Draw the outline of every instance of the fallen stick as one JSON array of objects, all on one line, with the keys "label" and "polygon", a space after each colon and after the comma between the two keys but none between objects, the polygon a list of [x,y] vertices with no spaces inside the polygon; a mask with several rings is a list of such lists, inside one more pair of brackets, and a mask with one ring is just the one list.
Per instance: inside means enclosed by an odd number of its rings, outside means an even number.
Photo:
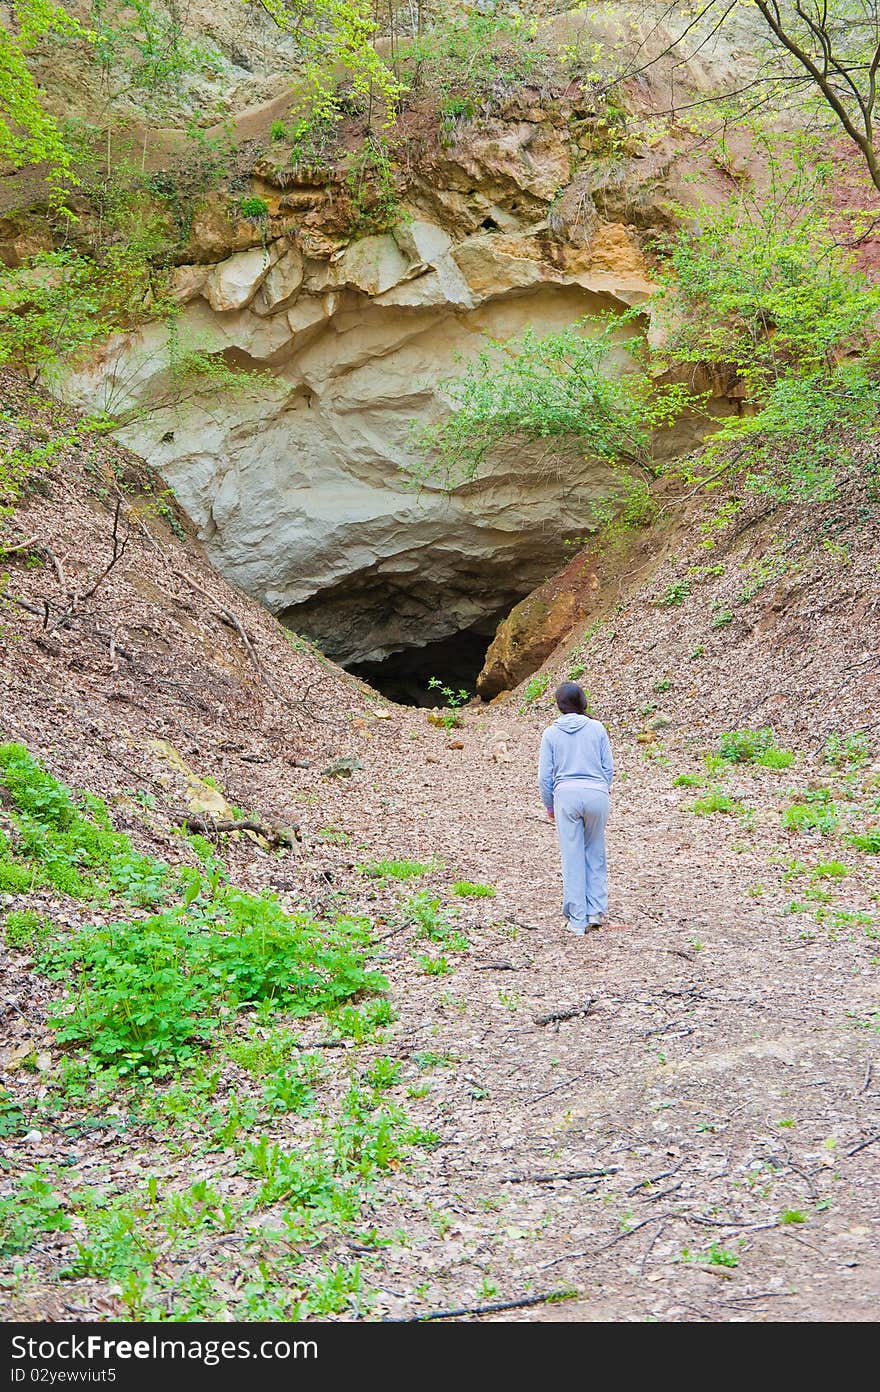
[{"label": "fallen stick", "polygon": [[510,1184],[527,1183],[553,1183],[559,1181],[564,1181],[603,1177],[619,1173],[619,1167],[598,1169],[575,1171],[544,1175],[533,1174],[521,1175],[514,1175],[502,1177],[501,1182]]},{"label": "fallen stick", "polygon": [[592,1008],[596,1003],[596,998],[590,997],[585,1003],[561,1009],[535,1018],[535,1023],[542,1026],[588,1015],[592,1012]]},{"label": "fallen stick", "polygon": [[503,1301],[439,1311],[434,1311],[419,1315],[389,1318],[382,1321],[390,1323],[425,1322],[435,1320],[459,1318],[470,1315],[479,1315],[535,1306],[546,1303],[552,1303],[571,1298],[573,1292],[555,1290],[543,1294],[507,1301]]},{"label": "fallen stick", "polygon": [[206,836],[239,831],[249,831],[262,837],[275,846],[292,846],[295,840],[302,840],[299,824],[288,826],[273,826],[248,818],[235,819],[221,818],[179,810],[173,813],[175,819],[188,829]]},{"label": "fallen stick", "polygon": [[879,1141],[880,1141],[880,1133],[878,1133],[853,1147],[846,1153],[849,1158]]}]

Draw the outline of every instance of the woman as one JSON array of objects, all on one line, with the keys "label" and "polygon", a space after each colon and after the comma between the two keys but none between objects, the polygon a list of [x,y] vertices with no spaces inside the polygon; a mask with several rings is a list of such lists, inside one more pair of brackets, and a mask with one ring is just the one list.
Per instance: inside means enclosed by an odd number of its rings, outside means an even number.
[{"label": "woman", "polygon": [[540,747],[539,789],[549,817],[556,825],[562,861],[563,885],[563,912],[569,930],[579,936],[600,927],[605,920],[608,899],[605,836],[614,766],[609,737],[603,725],[586,714],[587,700],[584,690],[574,681],[560,684],[554,696],[561,715],[543,734]]}]

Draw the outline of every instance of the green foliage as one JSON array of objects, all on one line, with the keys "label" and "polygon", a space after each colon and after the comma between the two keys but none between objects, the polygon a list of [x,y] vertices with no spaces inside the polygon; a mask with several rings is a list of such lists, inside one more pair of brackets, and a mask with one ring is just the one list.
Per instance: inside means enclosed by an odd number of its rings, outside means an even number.
[{"label": "green foliage", "polygon": [[541,698],[549,688],[551,678],[549,672],[530,677],[523,690],[523,707],[533,703]]},{"label": "green foliage", "polygon": [[374,878],[389,878],[403,881],[413,878],[418,878],[430,873],[436,868],[433,863],[428,863],[410,860],[381,860],[373,862],[369,862],[356,867],[360,872]]},{"label": "green foliage", "polygon": [[465,881],[456,881],[452,887],[453,893],[462,897],[495,897],[496,891],[494,887],[490,885]]},{"label": "green foliage", "polygon": [[436,691],[443,697],[445,707],[440,713],[439,721],[445,728],[450,729],[459,727],[461,723],[458,711],[470,698],[470,694],[465,688],[453,689],[437,677],[431,677],[427,683],[428,689]]},{"label": "green foliage", "polygon": [[709,447],[710,456],[735,445],[736,457],[755,487],[781,497],[819,499],[831,496],[838,471],[850,461],[841,432],[851,427],[870,428],[878,418],[880,388],[872,362],[873,319],[880,302],[880,289],[869,285],[853,270],[853,257],[830,224],[825,185],[831,166],[813,163],[795,148],[780,152],[766,145],[771,187],[760,193],[747,187],[720,207],[703,207],[670,249],[668,278],[657,311],[667,315],[668,333],[661,357],[669,364],[693,366],[709,362],[727,366],[744,386],[752,411],[722,421]]},{"label": "green foliage", "polygon": [[45,1168],[39,1165],[29,1174],[23,1176],[9,1197],[0,1198],[0,1255],[11,1255],[27,1251],[37,1238],[44,1234],[67,1230],[70,1226],[70,1220]]},{"label": "green foliage", "polygon": [[7,947],[20,950],[30,950],[42,944],[47,940],[50,930],[47,920],[32,909],[7,912],[4,925],[4,936]]},{"label": "green foliage", "polygon": [[657,604],[664,607],[676,607],[681,605],[690,593],[690,583],[686,578],[670,584],[659,598]]},{"label": "green foliage", "polygon": [[257,221],[264,221],[268,214],[269,206],[263,198],[255,196],[249,196],[241,199],[238,206],[241,216],[247,219]]},{"label": "green foliage", "polygon": [[800,799],[782,812],[782,824],[786,830],[803,833],[817,832],[823,837],[832,834],[839,828],[840,820],[838,810],[827,790],[807,791],[800,795]]},{"label": "green foliage", "polygon": [[620,328],[629,315],[615,318],[586,318],[559,332],[541,336],[531,328],[505,342],[495,340],[470,363],[465,374],[442,383],[453,413],[418,437],[422,460],[405,467],[411,482],[422,483],[438,477],[448,490],[471,481],[499,446],[516,447],[525,442],[559,440],[579,442],[588,455],[612,466],[635,464],[651,469],[652,432],[675,417],[691,397],[682,385],[657,385],[638,361],[640,350],[636,337],[626,340],[632,368],[621,374],[613,367],[621,352]]},{"label": "green foliage", "polygon": [[48,112],[43,104],[38,84],[29,65],[29,55],[47,35],[73,35],[83,38],[87,37],[80,23],[52,0],[12,0],[12,26],[0,25],[0,164],[10,164],[17,168],[27,165],[47,163],[54,201],[60,201],[62,185],[70,178],[70,151],[57,121]]},{"label": "green foliage", "polygon": [[720,758],[732,763],[757,765],[774,769],[782,769],[790,766],[794,761],[794,755],[789,751],[783,750],[776,745],[774,732],[771,727],[763,727],[757,730],[747,729],[732,731],[722,735],[719,746]]},{"label": "green foliage", "polygon": [[880,854],[880,827],[873,827],[862,833],[851,835],[848,839],[855,848],[867,854]]},{"label": "green foliage", "polygon": [[719,813],[732,815],[741,813],[743,809],[741,805],[729,795],[724,793],[719,789],[712,789],[703,797],[695,800],[690,806],[690,810],[697,816],[707,816]]},{"label": "green foliage", "polygon": [[345,70],[352,97],[368,102],[374,92],[385,109],[386,121],[390,122],[396,104],[404,90],[392,71],[381,59],[373,46],[377,25],[369,0],[307,0],[304,5],[295,0],[261,0],[263,8],[283,31],[293,34],[305,57],[304,85],[300,95],[300,107],[316,116],[336,116],[340,100],[334,68],[340,64]]},{"label": "green foliage", "polygon": [[361,147],[349,161],[345,182],[345,187],[351,198],[354,211],[354,219],[351,229],[352,235],[361,236],[377,234],[387,231],[402,221],[402,214],[395,170],[387,143],[369,135]]},{"label": "green foliage", "polygon": [[86,1045],[95,1060],[129,1072],[133,1069],[163,1072],[192,1056],[194,1048],[215,1035],[222,1014],[252,1001],[298,1015],[331,1010],[362,991],[384,988],[384,979],[364,966],[369,935],[365,922],[344,918],[328,924],[284,913],[274,895],[255,896],[229,886],[218,889],[209,904],[199,899],[145,919],[85,930],[42,954],[41,967],[48,975],[76,983],[50,1018],[59,1041]]},{"label": "green foliage", "polygon": [[415,924],[417,938],[426,938],[441,944],[448,950],[457,951],[467,950],[469,944],[465,935],[457,928],[454,913],[444,910],[439,898],[424,891],[408,899],[404,907],[407,918]]},{"label": "green foliage", "polygon": [[869,760],[871,751],[867,736],[862,731],[844,735],[833,731],[827,738],[822,754],[823,762],[833,767],[856,769],[862,768]]},{"label": "green foliage", "polygon": [[9,817],[16,835],[14,846],[0,833],[0,880],[9,888],[25,889],[46,883],[75,898],[101,897],[106,887],[125,894],[131,901],[145,906],[159,901],[164,889],[167,868],[135,852],[127,836],[113,831],[106,806],[95,796],[85,796],[77,803],[68,789],[44,770],[22,745],[0,744],[0,780],[15,810]]},{"label": "green foliage", "polygon": [[446,139],[454,136],[456,124],[473,119],[478,113],[487,114],[505,102],[517,89],[549,67],[551,56],[538,33],[536,23],[518,14],[504,14],[502,7],[493,7],[492,13],[481,14],[472,10],[439,15],[434,24],[399,49],[399,60],[415,96],[425,95],[438,100]]}]

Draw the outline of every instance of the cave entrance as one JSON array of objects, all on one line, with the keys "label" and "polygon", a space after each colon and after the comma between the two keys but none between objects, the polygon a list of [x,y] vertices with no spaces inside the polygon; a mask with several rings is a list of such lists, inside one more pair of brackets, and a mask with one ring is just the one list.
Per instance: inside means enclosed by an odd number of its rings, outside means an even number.
[{"label": "cave entrance", "polygon": [[350,671],[395,703],[423,707],[435,707],[444,704],[444,698],[438,690],[429,686],[430,679],[437,678],[444,685],[456,691],[465,690],[470,697],[475,693],[477,677],[482,667],[498,621],[502,614],[488,624],[484,620],[473,626],[420,646],[412,646],[390,654],[381,660],[342,664]]}]

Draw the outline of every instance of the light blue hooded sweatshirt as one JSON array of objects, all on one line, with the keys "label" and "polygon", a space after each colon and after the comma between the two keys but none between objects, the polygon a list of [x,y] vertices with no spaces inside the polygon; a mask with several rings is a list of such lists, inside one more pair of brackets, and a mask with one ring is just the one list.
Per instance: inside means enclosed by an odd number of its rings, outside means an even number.
[{"label": "light blue hooded sweatshirt", "polygon": [[542,735],[539,764],[539,789],[544,804],[548,811],[553,811],[553,790],[562,780],[578,780],[584,785],[610,792],[614,769],[610,740],[604,725],[588,716],[571,713],[561,715]]}]

